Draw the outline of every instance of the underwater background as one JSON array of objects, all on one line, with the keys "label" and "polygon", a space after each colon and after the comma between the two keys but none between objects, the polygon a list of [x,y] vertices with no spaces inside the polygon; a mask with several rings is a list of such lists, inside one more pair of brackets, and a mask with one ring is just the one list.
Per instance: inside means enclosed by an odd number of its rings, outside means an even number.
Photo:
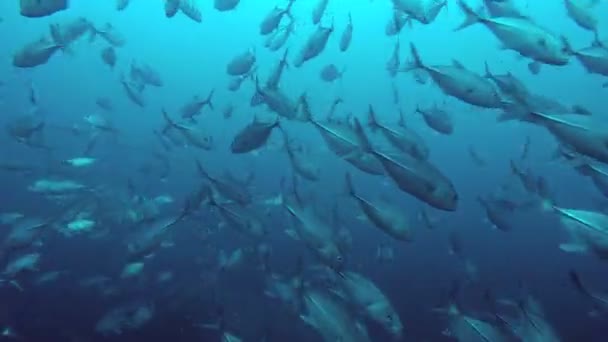
[{"label": "underwater background", "polygon": [[[260,22],[274,6],[286,7],[288,1],[242,0],[233,11],[215,11],[212,1],[198,1],[203,21],[198,23],[181,14],[167,19],[161,1],[134,0],[120,12],[113,1],[70,1],[67,9],[42,18],[19,16],[19,1],[1,1],[0,126],[7,127],[23,115],[35,115],[44,121],[44,148],[33,147],[8,128],[0,136],[0,161],[28,166],[16,170],[7,166],[0,169],[0,212],[54,220],[39,237],[0,262],[26,253],[41,253],[36,270],[18,275],[19,287],[8,285],[9,277],[0,287],[0,328],[5,329],[1,340],[55,341],[227,341],[226,329],[246,341],[322,341],[317,331],[267,293],[269,273],[293,274],[302,262],[309,268],[321,264],[305,243],[283,232],[293,224],[277,198],[291,193],[293,172],[280,131],[274,130],[265,146],[250,154],[232,154],[229,148],[236,134],[256,117],[273,116],[268,107],[250,105],[256,83],[248,78],[237,91],[231,91],[225,65],[237,55],[251,49],[255,54],[255,75],[265,81],[288,48],[289,65],[282,76],[280,90],[294,101],[305,92],[313,116],[321,122],[337,97],[343,99],[334,116],[367,119],[368,105],[373,105],[378,121],[396,125],[401,109],[408,127],[418,133],[430,150],[429,160],[448,177],[459,194],[457,211],[440,211],[398,189],[387,175],[368,176],[332,153],[310,122],[281,120],[302,155],[321,171],[318,181],[296,180],[304,198],[329,213],[336,206],[340,225],[349,235],[345,266],[370,278],[391,302],[403,323],[403,341],[459,341],[448,329],[450,315],[434,309],[448,305],[450,289],[459,284],[459,306],[469,314],[489,313],[487,296],[516,299],[530,295],[541,303],[546,321],[563,341],[605,341],[608,337],[606,312],[594,313],[594,302],[577,291],[567,276],[574,269],[594,291],[608,291],[605,261],[588,253],[567,253],[557,247],[570,237],[557,216],[545,210],[519,184],[509,165],[529,147],[529,155],[520,163],[547,182],[553,202],[563,207],[605,211],[606,200],[593,183],[555,155],[558,140],[543,127],[518,120],[497,122],[499,110],[476,107],[444,93],[432,81],[420,82],[405,71],[391,77],[385,68],[398,39],[404,64],[409,58],[409,42],[413,42],[426,64],[449,65],[454,59],[476,74],[484,75],[484,62],[497,74],[511,73],[535,93],[570,105],[579,104],[601,119],[605,111],[605,76],[589,74],[574,58],[565,66],[544,65],[538,75],[530,72],[527,59],[503,48],[483,24],[454,32],[464,17],[456,1],[449,0],[433,22],[407,24],[397,36],[387,36],[384,30],[394,11],[391,0],[329,0],[320,25],[336,27],[322,53],[299,67],[293,66],[294,57],[316,29],[309,16],[319,1],[296,0],[291,11],[296,24],[284,48],[274,53],[264,46],[267,37],[260,34]],[[125,243],[139,230],[131,220],[137,213],[134,202],[164,196],[154,215],[178,213],[192,193],[207,180],[196,171],[195,158],[214,176],[228,171],[239,181],[253,175],[253,181],[239,185],[248,189],[269,234],[256,243],[229,227],[213,205],[203,204],[175,228],[143,261],[144,271],[125,276],[122,269],[131,261]],[[36,68],[18,68],[12,63],[15,53],[27,43],[49,34],[49,26],[82,17],[98,28],[108,22],[127,42],[116,49],[117,63],[110,68],[99,55],[109,44],[103,39],[83,36]],[[344,190],[344,174],[351,173],[359,195],[396,203],[414,221],[412,242],[397,241],[374,227]],[[162,110],[177,118],[181,107],[196,95],[204,98],[213,89],[213,109],[204,107],[195,124],[212,138],[212,148],[202,149],[182,143],[165,150],[155,134],[166,128]],[[566,37],[573,48],[589,46],[595,35],[577,26],[568,16],[561,0],[513,1],[533,22]],[[510,201],[533,202],[506,214],[514,229],[505,231],[493,228],[477,198],[496,193],[507,183]],[[133,61],[149,64],[162,76],[162,86],[143,89],[144,106],[129,101],[121,81],[132,72]],[[135,328],[124,327],[120,333],[102,333],[96,326],[104,315],[116,307],[149,307],[151,318]],[[117,132],[104,135],[86,155],[96,160],[94,166],[72,169],[62,161],[81,156],[95,134],[83,117],[100,114],[111,121]],[[445,136],[428,127],[415,108],[437,105],[449,113],[455,130]],[[44,195],[30,189],[38,179],[70,179],[86,185],[84,192]],[[93,231],[72,234],[60,228],[75,217],[95,220]],[[337,47],[350,13],[353,21],[352,45],[343,53]],[[392,337],[374,322],[365,321],[370,341],[389,341]],[[332,83],[320,80],[319,71],[331,62],[345,73]],[[243,250],[243,259],[227,268],[218,266],[220,253]],[[606,31],[608,4],[601,2],[592,8],[599,20],[599,37]],[[95,101],[102,97],[112,100],[111,110],[102,109]],[[11,223],[0,224],[0,240],[11,233]],[[60,210],[70,210],[70,218],[54,219]],[[425,227],[421,214],[429,215],[433,228]],[[454,236],[462,243],[462,251],[454,253]],[[260,257],[261,244],[272,251]],[[219,320],[222,328],[203,327]],[[229,118],[223,112],[229,105],[234,109]],[[470,159],[472,150],[483,160]],[[395,254],[389,257],[380,256],[385,250]],[[50,281],[39,280],[46,273]]]}]

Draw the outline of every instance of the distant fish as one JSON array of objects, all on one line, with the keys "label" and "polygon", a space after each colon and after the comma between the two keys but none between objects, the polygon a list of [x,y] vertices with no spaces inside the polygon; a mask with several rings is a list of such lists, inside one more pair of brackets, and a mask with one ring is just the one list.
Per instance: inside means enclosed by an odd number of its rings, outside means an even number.
[{"label": "distant fish", "polygon": [[116,53],[113,47],[107,47],[101,51],[101,57],[104,63],[110,67],[110,68],[114,68],[115,64],[116,66],[117,58]]},{"label": "distant fish", "polygon": [[265,16],[260,25],[260,35],[267,35],[276,30],[279,26],[284,15],[291,17],[291,9],[295,1],[296,0],[289,0],[287,7],[283,9],[277,6],[276,6]]},{"label": "distant fish", "polygon": [[209,106],[209,108],[213,110],[214,106],[212,101],[215,91],[213,88],[205,99],[201,99],[199,96],[195,96],[187,103],[180,109],[181,117],[187,119],[194,120],[194,117],[200,115],[201,111],[203,110],[205,106]]},{"label": "distant fish", "polygon": [[386,69],[391,77],[395,77],[397,74],[399,70],[401,62],[400,61],[400,41],[398,38],[393,48],[393,51],[390,58],[389,59],[386,63]]},{"label": "distant fish", "polygon": [[431,128],[435,131],[442,134],[449,135],[453,134],[454,126],[452,120],[449,114],[435,105],[432,107],[427,109],[423,109],[417,106],[416,111],[417,113],[421,114],[427,126]]},{"label": "distant fish", "polygon": [[239,76],[243,75],[248,74],[256,62],[256,58],[255,49],[249,49],[249,50],[233,57],[228,64],[226,68],[228,75],[235,76]]},{"label": "distant fish", "polygon": [[306,62],[320,55],[324,50],[330,37],[334,30],[334,26],[333,21],[330,27],[318,26],[316,30],[307,38],[305,45],[301,49],[294,63],[294,66],[300,67]]},{"label": "distant fish", "polygon": [[106,97],[98,97],[95,102],[98,107],[106,111],[112,111],[114,110],[114,106],[112,101],[110,98]]},{"label": "distant fish", "polygon": [[117,11],[121,11],[126,9],[130,2],[130,0],[116,0],[116,9]]},{"label": "distant fish", "polygon": [[341,36],[340,43],[339,45],[340,51],[344,52],[347,51],[351,44],[353,32],[353,27],[352,16],[349,12],[349,19],[348,23]]},{"label": "distant fish", "polygon": [[335,64],[331,63],[333,64],[329,64],[322,68],[320,75],[321,80],[322,80],[326,82],[331,83],[339,79],[341,79],[345,71],[345,68],[341,71],[337,68]]},{"label": "distant fish", "polygon": [[268,140],[274,128],[279,127],[279,120],[277,119],[271,122],[263,122],[254,117],[254,121],[244,127],[234,138],[230,146],[231,152],[236,154],[243,153],[247,153],[258,149],[264,146]]}]

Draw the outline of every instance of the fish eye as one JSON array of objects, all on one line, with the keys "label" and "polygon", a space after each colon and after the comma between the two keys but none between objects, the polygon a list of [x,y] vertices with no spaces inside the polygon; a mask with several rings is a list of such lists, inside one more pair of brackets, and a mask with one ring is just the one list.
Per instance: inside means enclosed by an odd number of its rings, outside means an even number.
[{"label": "fish eye", "polygon": [[386,317],[387,320],[392,322],[392,315],[388,314]]}]

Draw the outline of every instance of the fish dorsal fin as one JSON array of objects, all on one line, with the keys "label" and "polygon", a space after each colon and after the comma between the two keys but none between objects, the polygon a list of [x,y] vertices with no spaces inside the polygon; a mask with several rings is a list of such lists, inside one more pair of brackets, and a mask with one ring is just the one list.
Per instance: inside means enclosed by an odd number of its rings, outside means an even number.
[{"label": "fish dorsal fin", "polygon": [[465,68],[463,64],[459,61],[455,59],[452,60],[452,65],[457,68],[462,69],[464,70]]}]

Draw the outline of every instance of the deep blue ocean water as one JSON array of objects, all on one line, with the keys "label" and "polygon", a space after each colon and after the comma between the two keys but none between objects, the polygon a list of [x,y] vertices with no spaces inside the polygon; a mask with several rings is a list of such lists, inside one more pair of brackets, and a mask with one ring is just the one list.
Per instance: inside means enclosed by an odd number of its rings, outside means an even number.
[{"label": "deep blue ocean water", "polygon": [[[508,161],[518,158],[527,138],[532,142],[526,166],[547,180],[560,206],[592,209],[605,200],[591,183],[563,162],[551,158],[558,144],[545,129],[522,122],[496,123],[497,111],[477,108],[447,96],[431,83],[420,85],[405,73],[390,79],[384,67],[397,40],[383,33],[392,9],[388,0],[330,0],[323,23],[328,25],[334,17],[336,29],[323,53],[300,68],[289,67],[281,82],[281,89],[294,98],[306,91],[315,116],[322,119],[336,96],[344,100],[337,113],[365,118],[368,105],[373,104],[381,122],[396,123],[400,107],[406,114],[408,126],[416,130],[431,148],[430,160],[450,177],[461,198],[456,212],[429,211],[437,221],[435,230],[416,228],[413,243],[396,242],[359,218],[358,208],[343,194],[344,171],[352,171],[358,192],[370,198],[388,197],[415,217],[424,204],[401,192],[387,178],[364,175],[328,151],[318,133],[306,123],[287,123],[291,137],[297,139],[322,172],[319,182],[301,181],[304,193],[326,209],[337,203],[343,225],[352,233],[352,242],[347,266],[371,278],[395,306],[405,327],[404,341],[448,341],[445,317],[433,311],[457,278],[463,282],[460,301],[471,311],[484,311],[483,296],[488,288],[498,297],[517,297],[523,289],[541,302],[548,320],[564,341],[608,341],[607,316],[590,317],[591,305],[568,282],[568,270],[576,269],[593,290],[607,290],[606,263],[588,254],[566,254],[557,247],[568,238],[555,216],[535,210],[514,214],[515,228],[508,233],[492,229],[475,198],[492,193],[512,177]],[[256,201],[280,194],[280,178],[291,180],[291,168],[277,131],[260,154],[234,155],[227,149],[237,131],[267,109],[248,105],[255,86],[247,81],[238,92],[227,91],[226,63],[237,54],[254,47],[259,75],[265,79],[283,53],[265,50],[258,26],[265,14],[280,2],[242,0],[237,9],[223,14],[212,9],[211,1],[201,1],[203,23],[196,23],[181,15],[166,19],[160,1],[134,0],[125,11],[117,12],[112,0],[71,1],[70,9],[37,20],[20,16],[17,1],[0,2],[0,61],[0,126],[34,110],[27,96],[31,83],[39,99],[35,111],[46,119],[45,140],[54,147],[52,153],[19,144],[7,133],[0,134],[0,160],[42,165],[32,173],[0,171],[0,212],[19,212],[32,217],[50,217],[59,203],[27,190],[31,183],[48,175],[44,167],[79,155],[88,141],[86,134],[76,135],[65,127],[83,126],[83,116],[101,112],[94,102],[100,96],[111,98],[116,109],[106,114],[119,130],[116,139],[105,139],[94,149],[95,167],[67,175],[102,190],[107,207],[119,207],[129,178],[143,197],[167,194],[176,200],[161,210],[178,211],[185,197],[202,182],[192,160],[196,156],[214,176],[227,170],[244,179],[251,170],[256,174],[251,189]],[[98,239],[49,233],[32,249],[42,254],[38,272],[23,279],[24,292],[9,286],[0,287],[0,327],[11,327],[24,341],[220,341],[219,332],[198,327],[215,320],[221,306],[227,326],[248,341],[318,341],[320,336],[277,302],[264,295],[265,277],[254,254],[238,268],[219,274],[215,270],[218,251],[252,247],[250,242],[230,229],[217,230],[219,218],[209,209],[201,210],[170,237],[175,246],[158,250],[141,275],[126,280],[119,277],[127,256],[124,241],[131,228],[107,223],[108,235]],[[581,104],[599,116],[606,114],[604,78],[589,74],[573,59],[566,67],[543,66],[540,75],[531,75],[526,61],[513,52],[500,49],[498,41],[481,25],[454,32],[463,15],[453,0],[448,5],[430,25],[415,23],[400,34],[402,60],[408,59],[408,42],[414,42],[428,64],[449,64],[455,58],[474,72],[483,73],[486,61],[495,73],[512,72],[534,92],[572,104]],[[117,49],[118,63],[113,70],[102,63],[99,53],[107,44],[99,38],[90,43],[85,36],[72,45],[70,52],[58,52],[46,64],[27,70],[12,66],[13,53],[26,44],[48,33],[50,23],[61,23],[82,16],[99,26],[109,21],[126,39],[125,46]],[[162,126],[161,107],[173,114],[194,95],[204,96],[214,88],[215,110],[204,109],[199,122],[215,141],[212,151],[176,147],[166,154],[171,168],[167,180],[160,180],[160,167],[153,154],[161,149],[152,131]],[[594,35],[578,27],[566,16],[562,0],[521,1],[516,4],[539,24],[567,37],[574,48],[588,46]],[[272,271],[291,272],[301,255],[309,265],[317,262],[304,245],[282,233],[288,223],[278,210],[267,215]],[[129,302],[154,303],[154,317],[140,329],[106,337],[94,331],[96,322],[110,309]],[[122,74],[128,74],[132,60],[148,63],[161,73],[165,86],[145,89],[146,106],[140,109],[128,100],[119,81]],[[417,105],[425,107],[439,103],[454,119],[455,134],[442,137],[428,128],[414,111]],[[297,22],[295,32],[286,45],[295,53],[314,29],[309,16],[317,1],[296,0],[293,11]],[[462,264],[449,252],[448,235],[457,230],[463,242],[465,257],[475,265],[478,278],[467,282]],[[329,62],[347,68],[343,78],[329,85],[319,80],[319,70]],[[349,12],[354,19],[353,45],[343,54],[336,47]],[[109,276],[112,293],[81,285],[80,280],[99,275]],[[35,276],[51,270],[68,271],[56,281],[37,286]],[[394,247],[395,259],[381,264],[374,257],[380,244]],[[605,37],[607,3],[601,3],[593,11],[600,17],[600,37]],[[373,341],[389,341],[389,335],[371,322],[367,326]],[[484,158],[487,166],[477,167],[469,158],[470,145]],[[229,104],[234,105],[234,117],[225,120],[220,111]],[[157,274],[169,271],[174,275],[168,282],[158,283]],[[391,81],[399,87],[399,105],[392,100]],[[0,238],[10,230],[5,224],[0,227]]]}]

